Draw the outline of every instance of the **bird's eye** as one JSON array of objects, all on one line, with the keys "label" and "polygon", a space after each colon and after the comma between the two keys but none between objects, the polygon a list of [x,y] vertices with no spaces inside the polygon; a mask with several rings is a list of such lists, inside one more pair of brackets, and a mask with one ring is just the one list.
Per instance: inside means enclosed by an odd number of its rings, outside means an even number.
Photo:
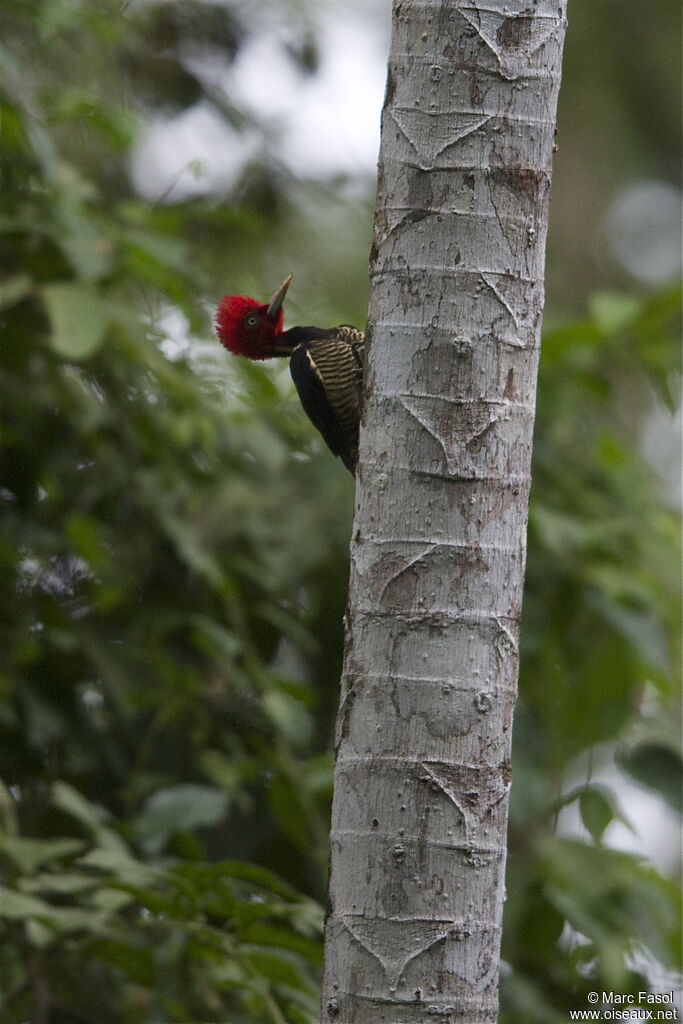
[{"label": "bird's eye", "polygon": [[257,322],[257,316],[254,314],[252,314],[247,317],[246,322],[247,326],[252,327],[256,326]]}]

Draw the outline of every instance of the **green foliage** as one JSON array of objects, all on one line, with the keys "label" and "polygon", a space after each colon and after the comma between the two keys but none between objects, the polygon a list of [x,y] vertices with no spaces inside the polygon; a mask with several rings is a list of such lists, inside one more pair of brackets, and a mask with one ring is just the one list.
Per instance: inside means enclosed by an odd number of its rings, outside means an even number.
[{"label": "green foliage", "polygon": [[[614,757],[629,776],[662,795],[679,812],[682,768],[678,727],[680,645],[679,522],[664,497],[668,481],[657,481],[637,449],[638,425],[652,407],[655,394],[672,407],[677,396],[680,295],[674,292],[647,299],[613,295],[595,295],[590,320],[555,330],[545,337],[539,388],[522,647],[521,696],[515,722],[514,767],[504,953],[517,970],[503,985],[506,1024],[567,1020],[568,1010],[584,1008],[588,991],[636,992],[647,988],[647,979],[630,965],[646,950],[674,972],[680,963],[680,891],[637,858],[608,849],[610,826],[619,822],[635,828],[608,787],[591,781],[591,769],[581,768],[580,754],[596,747],[594,771]],[[547,838],[561,810],[577,803],[586,839]],[[574,785],[584,771],[586,783]]]},{"label": "green foliage", "polygon": [[[145,98],[161,84],[158,66],[145,60],[152,40],[164,36],[165,100],[182,105],[183,69],[176,52],[199,30],[196,19],[178,23],[179,5],[165,3],[122,19],[118,4],[91,8],[47,3],[4,5],[6,40],[25,56],[35,24],[52,60],[26,71],[6,52],[2,99],[4,202],[2,220],[2,471],[0,549],[2,599],[0,689],[0,945],[0,1020],[148,1022],[202,1020],[305,1022],[315,1017],[321,942],[320,906],[296,890],[324,896],[330,760],[326,751],[339,653],[328,659],[316,638],[318,621],[339,623],[344,599],[343,569],[329,595],[321,587],[332,561],[339,568],[350,515],[350,482],[326,460],[312,459],[316,445],[289,392],[249,366],[215,386],[195,352],[169,360],[162,352],[161,318],[172,307],[202,340],[212,335],[203,297],[221,293],[200,256],[209,237],[238,241],[259,219],[248,209],[215,208],[202,201],[174,209],[151,208],[132,195],[123,167],[136,122],[110,106],[107,89],[127,61]],[[85,92],[59,70],[78,56],[86,73],[98,52],[106,53],[96,91]],[[215,9],[211,43],[234,55],[240,32],[228,33],[233,16]],[[317,510],[315,497],[329,494],[329,509]],[[79,125],[83,117],[94,134],[84,140]],[[328,686],[328,707],[315,696]]]},{"label": "green foliage", "polygon": [[[249,35],[238,6],[5,1],[2,9],[2,212],[0,216],[0,445],[0,1022],[158,1024],[175,1021],[308,1022],[316,1018],[331,779],[331,736],[339,673],[352,488],[346,473],[323,452],[279,371],[205,357],[212,330],[205,310],[230,280],[266,294],[274,282],[248,278],[243,267],[298,251],[310,254],[332,237],[328,292],[321,288],[311,319],[363,321],[362,272],[349,270],[337,239],[358,233],[352,217],[311,183],[307,214],[296,208],[300,191],[270,161],[226,198],[150,206],[133,194],[125,167],[131,145],[147,115],[209,101],[234,125],[257,128],[207,85],[183,55],[206,46],[228,65]],[[593,298],[589,320],[555,330],[546,338],[540,384],[520,701],[516,733],[504,995],[506,1024],[561,1021],[588,989],[644,987],[631,956],[641,948],[674,966],[680,953],[673,886],[636,858],[610,849],[610,829],[625,817],[611,788],[581,771],[581,757],[594,748],[635,779],[679,808],[681,763],[674,713],[678,639],[677,521],[638,449],[639,427],[655,401],[674,402],[678,298],[670,293],[646,298],[608,294]],[[580,840],[550,834],[559,811],[577,806],[585,831]],[[169,359],[165,323],[170,314],[186,323],[191,342]],[[308,71],[316,65],[309,36],[291,48]]]},{"label": "green foliage", "polygon": [[[548,767],[559,767],[588,746],[620,736],[648,680],[670,702],[680,656],[678,629],[680,607],[676,556],[678,549],[678,517],[663,504],[661,490],[637,449],[634,427],[651,406],[653,388],[672,403],[680,298],[674,293],[639,302],[630,297],[619,307],[616,297],[597,297],[594,320],[555,331],[544,339],[544,357],[540,374],[525,611],[523,693],[528,708],[542,721]],[[546,700],[549,685],[553,690],[553,703]]]},{"label": "green foliage", "polygon": [[[231,1020],[311,1020],[317,1007],[316,972],[320,965],[321,912],[313,901],[305,899],[269,871],[237,862],[195,863],[178,859],[155,863],[140,860],[109,824],[103,809],[87,803],[77,791],[62,783],[52,787],[52,804],[72,817],[85,835],[81,840],[32,840],[5,834],[0,843],[5,888],[0,889],[0,921],[6,933],[20,925],[19,950],[31,968],[25,976],[11,959],[0,968],[5,1004],[15,1016],[28,1017],[42,997],[34,981],[39,976],[50,1000],[41,1008],[62,1019],[68,1014],[106,1021],[193,1018],[230,1014]],[[196,813],[189,822],[184,801],[175,803],[174,831],[207,824],[207,814]],[[167,825],[173,817],[168,803],[165,816]]]}]

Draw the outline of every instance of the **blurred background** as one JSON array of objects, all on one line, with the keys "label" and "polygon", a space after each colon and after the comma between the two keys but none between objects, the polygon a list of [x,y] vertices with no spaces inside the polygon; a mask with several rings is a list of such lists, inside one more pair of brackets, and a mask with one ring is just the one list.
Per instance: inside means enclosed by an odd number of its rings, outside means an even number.
[{"label": "blurred background", "polygon": [[[381,104],[388,46],[389,0],[184,0],[1,0],[0,483],[0,1024],[163,1024],[167,1022],[311,1022],[317,1017],[334,721],[340,669],[353,484],[302,415],[285,366],[230,360],[212,337],[212,308],[226,290],[266,298],[291,271],[288,323],[364,323]],[[680,963],[680,514],[681,8],[677,0],[571,0],[555,162],[515,751],[502,987],[504,1024],[563,1024],[591,991],[676,990]]]}]

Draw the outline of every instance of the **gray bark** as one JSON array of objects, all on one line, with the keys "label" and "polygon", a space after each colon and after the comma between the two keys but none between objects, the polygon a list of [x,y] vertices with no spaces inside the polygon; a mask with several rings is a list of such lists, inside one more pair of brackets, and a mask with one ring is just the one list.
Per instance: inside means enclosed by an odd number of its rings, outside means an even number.
[{"label": "gray bark", "polygon": [[567,0],[395,0],[381,143],[371,276],[370,323],[345,658],[338,726],[322,1020],[328,1024],[409,1024],[444,1021],[490,1024],[496,1020],[512,720],[518,672],[518,643],[551,165]]}]

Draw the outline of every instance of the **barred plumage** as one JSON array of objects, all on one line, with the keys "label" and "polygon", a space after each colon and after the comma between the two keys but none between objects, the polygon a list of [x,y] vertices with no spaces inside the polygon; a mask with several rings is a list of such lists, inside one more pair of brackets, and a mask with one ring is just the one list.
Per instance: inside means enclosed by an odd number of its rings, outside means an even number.
[{"label": "barred plumage", "polygon": [[341,458],[348,469],[354,474],[358,455],[358,435],[360,419],[364,348],[364,336],[361,332],[346,325],[329,330],[329,336],[301,342],[293,352],[290,364],[291,373],[303,407],[333,453]]}]

